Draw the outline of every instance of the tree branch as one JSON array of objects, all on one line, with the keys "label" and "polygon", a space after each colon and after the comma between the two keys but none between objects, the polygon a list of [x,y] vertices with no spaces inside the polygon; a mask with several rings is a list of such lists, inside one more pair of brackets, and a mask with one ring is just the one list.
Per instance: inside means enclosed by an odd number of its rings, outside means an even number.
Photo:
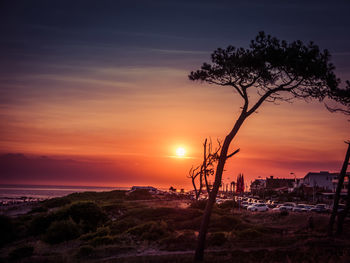
[{"label": "tree branch", "polygon": [[226,159],[228,159],[235,155],[236,154],[241,150],[239,149],[236,150],[232,153],[226,156]]}]

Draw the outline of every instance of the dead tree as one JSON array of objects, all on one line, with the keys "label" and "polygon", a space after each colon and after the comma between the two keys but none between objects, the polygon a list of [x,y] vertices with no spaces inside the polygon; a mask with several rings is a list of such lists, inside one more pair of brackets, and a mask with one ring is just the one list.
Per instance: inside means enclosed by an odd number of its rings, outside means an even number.
[{"label": "dead tree", "polygon": [[[322,51],[312,42],[305,46],[300,40],[290,43],[282,41],[260,32],[248,49],[230,46],[225,49],[218,48],[211,56],[212,64],[204,63],[200,69],[190,73],[189,80],[205,82],[223,87],[231,87],[242,99],[242,104],[239,116],[225,138],[220,152],[215,174],[215,180],[202,218],[195,255],[195,261],[203,261],[206,236],[212,210],[220,185],[224,168],[227,158],[232,156],[236,153],[228,153],[231,143],[247,118],[257,111],[264,102],[290,101],[296,98],[307,99],[315,98],[322,101],[330,89],[335,89],[339,82],[333,72],[334,67],[329,61],[330,56],[327,50]],[[249,95],[253,89],[260,96],[254,101],[254,96]]]},{"label": "dead tree", "polygon": [[189,178],[191,178],[193,187],[195,192],[195,197],[197,201],[202,192],[203,192],[204,184],[207,192],[209,195],[211,192],[211,187],[209,183],[209,176],[213,176],[215,171],[215,167],[219,159],[219,153],[221,149],[221,142],[217,139],[218,147],[213,151],[213,145],[211,139],[210,139],[208,144],[208,139],[206,138],[203,144],[203,159],[202,164],[194,168],[193,165],[189,172]]},{"label": "dead tree", "polygon": [[[199,166],[195,168],[192,166],[189,172],[189,176],[187,176],[191,179],[192,183],[195,193],[195,198],[197,201],[199,197],[202,192],[203,183],[202,180],[202,175],[200,170],[200,166]],[[199,176],[200,176],[199,181],[199,186],[197,189],[196,180],[198,177]]]}]

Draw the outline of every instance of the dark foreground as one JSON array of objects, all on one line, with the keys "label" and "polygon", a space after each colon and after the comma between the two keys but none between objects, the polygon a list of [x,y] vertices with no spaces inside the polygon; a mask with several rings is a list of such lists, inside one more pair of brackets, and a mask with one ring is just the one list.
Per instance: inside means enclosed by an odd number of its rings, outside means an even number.
[{"label": "dark foreground", "polygon": [[[140,190],[127,195],[126,191],[98,192],[79,193],[34,204],[32,210],[26,214],[15,217],[0,216],[1,239],[0,262],[182,262],[192,262],[195,245],[204,203],[192,203],[184,196],[166,194],[160,195],[153,195]],[[343,236],[329,238],[325,235],[329,215],[301,213],[253,213],[245,211],[232,210],[233,203],[228,201],[215,208],[213,214],[209,231],[205,261],[212,262],[350,262],[350,222],[346,221]]]}]

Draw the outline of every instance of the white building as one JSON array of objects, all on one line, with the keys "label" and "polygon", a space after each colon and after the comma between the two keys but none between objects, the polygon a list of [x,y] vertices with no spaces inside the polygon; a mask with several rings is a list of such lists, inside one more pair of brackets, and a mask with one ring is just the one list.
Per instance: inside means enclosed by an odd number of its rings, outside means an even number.
[{"label": "white building", "polygon": [[310,172],[304,177],[303,182],[305,186],[312,187],[324,188],[324,190],[335,192],[336,186],[338,185],[334,182],[338,179],[338,173],[330,173],[327,171],[320,171],[319,173],[311,172]]},{"label": "white building", "polygon": [[157,188],[155,188],[151,186],[132,186],[131,191],[140,190],[138,189],[147,190],[150,192],[155,192],[153,193],[157,192]]}]

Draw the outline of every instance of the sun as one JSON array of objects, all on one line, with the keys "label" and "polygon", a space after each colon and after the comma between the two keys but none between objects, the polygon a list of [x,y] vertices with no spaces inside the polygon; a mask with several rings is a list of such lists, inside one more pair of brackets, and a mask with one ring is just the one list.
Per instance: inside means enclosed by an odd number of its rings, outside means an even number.
[{"label": "sun", "polygon": [[176,150],[176,156],[180,157],[184,157],[186,153],[186,150],[182,147],[178,147]]}]

